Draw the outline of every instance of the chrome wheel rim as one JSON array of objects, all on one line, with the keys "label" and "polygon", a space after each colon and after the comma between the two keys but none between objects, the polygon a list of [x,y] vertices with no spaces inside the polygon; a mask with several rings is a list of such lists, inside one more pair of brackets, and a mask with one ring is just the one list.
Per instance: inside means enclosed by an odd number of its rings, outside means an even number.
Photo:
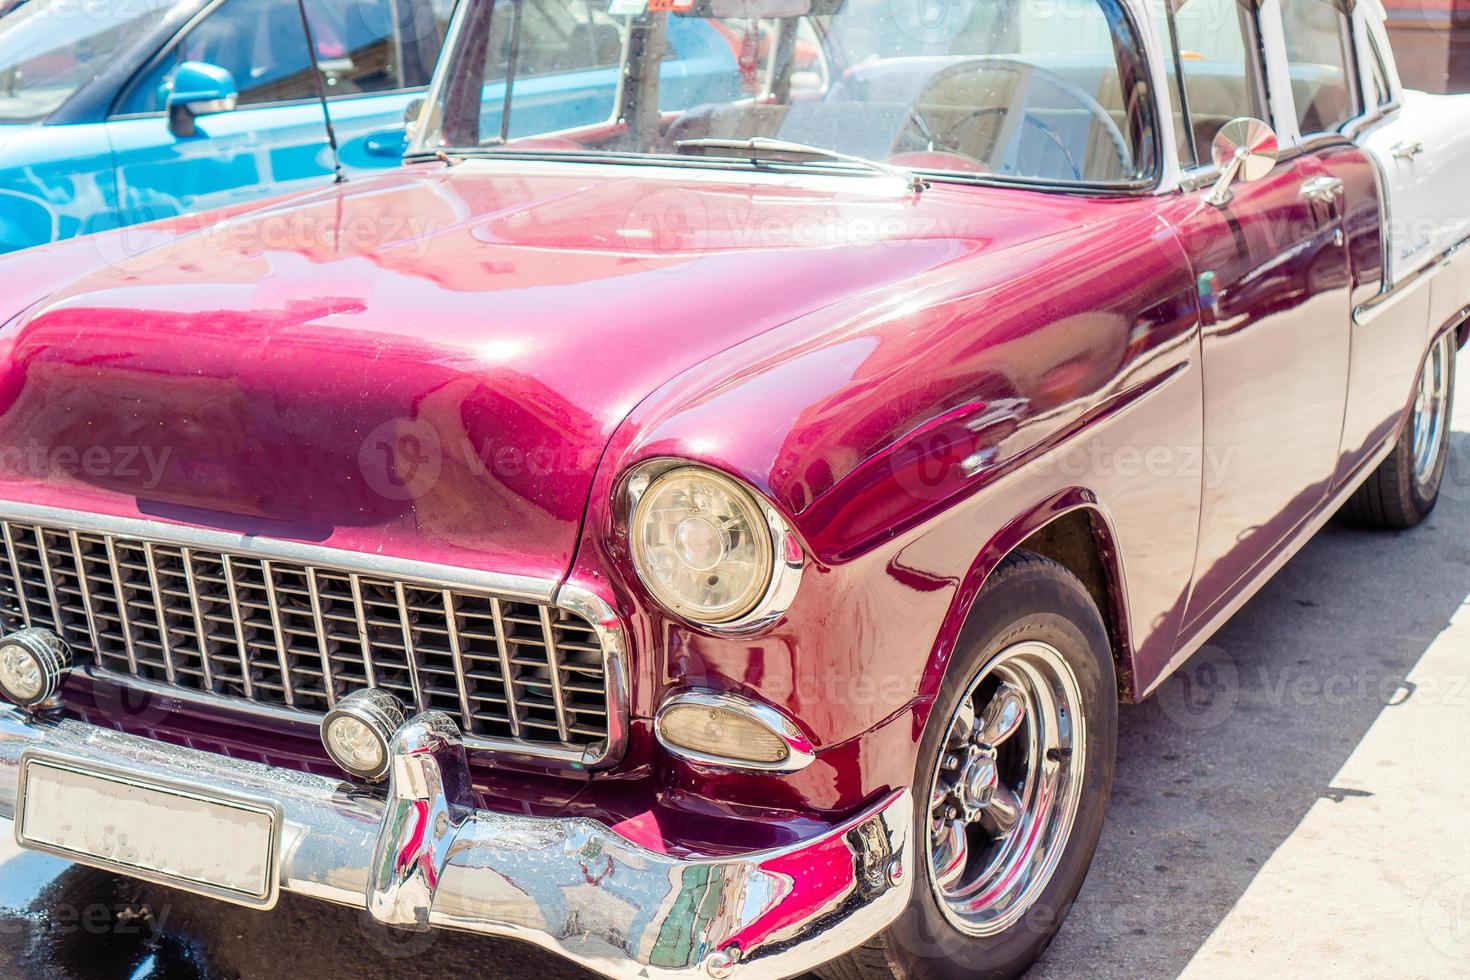
[{"label": "chrome wheel rim", "polygon": [[1415,480],[1421,489],[1432,488],[1438,465],[1449,408],[1449,359],[1454,356],[1452,335],[1448,334],[1436,342],[1425,361],[1414,403],[1412,419],[1412,442]]},{"label": "chrome wheel rim", "polygon": [[1051,879],[1068,841],[1078,811],[1086,761],[1085,723],[1077,678],[1059,651],[1045,643],[1029,641],[1003,649],[982,667],[950,721],[930,786],[928,853],[930,880],[940,907],[954,927],[975,937],[993,935],[1009,929],[1031,907]]}]

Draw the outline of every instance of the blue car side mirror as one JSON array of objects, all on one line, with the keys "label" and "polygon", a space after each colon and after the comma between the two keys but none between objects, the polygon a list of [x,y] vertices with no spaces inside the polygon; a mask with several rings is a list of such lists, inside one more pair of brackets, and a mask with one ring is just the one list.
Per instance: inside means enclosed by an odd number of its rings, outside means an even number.
[{"label": "blue car side mirror", "polygon": [[169,129],[177,137],[190,137],[196,134],[194,121],[197,116],[226,112],[234,109],[238,100],[238,89],[232,73],[223,67],[203,62],[190,62],[181,63],[175,70],[167,87],[165,102],[169,117]]}]

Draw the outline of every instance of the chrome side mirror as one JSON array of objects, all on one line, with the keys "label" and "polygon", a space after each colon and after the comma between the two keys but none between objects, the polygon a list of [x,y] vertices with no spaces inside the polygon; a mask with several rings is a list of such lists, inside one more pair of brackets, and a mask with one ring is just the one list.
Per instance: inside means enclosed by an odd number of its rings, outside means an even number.
[{"label": "chrome side mirror", "polygon": [[1278,155],[1278,137],[1266,122],[1250,117],[1239,117],[1223,125],[1212,143],[1212,160],[1222,171],[1205,201],[1216,207],[1225,207],[1234,196],[1230,186],[1237,180],[1247,183],[1265,178],[1274,168]]}]

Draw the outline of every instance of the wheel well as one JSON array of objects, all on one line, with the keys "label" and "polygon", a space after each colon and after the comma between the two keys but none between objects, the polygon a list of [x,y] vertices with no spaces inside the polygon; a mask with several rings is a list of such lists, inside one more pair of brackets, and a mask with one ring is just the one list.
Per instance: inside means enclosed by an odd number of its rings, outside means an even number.
[{"label": "wheel well", "polygon": [[1115,568],[1109,559],[1113,552],[1109,531],[1099,515],[1087,508],[1079,508],[1063,515],[1034,532],[1017,546],[1017,550],[1026,550],[1057,562],[1073,573],[1084,585],[1104,620],[1112,650],[1120,700],[1129,700],[1133,686],[1132,667],[1124,627],[1121,585],[1115,578]]}]

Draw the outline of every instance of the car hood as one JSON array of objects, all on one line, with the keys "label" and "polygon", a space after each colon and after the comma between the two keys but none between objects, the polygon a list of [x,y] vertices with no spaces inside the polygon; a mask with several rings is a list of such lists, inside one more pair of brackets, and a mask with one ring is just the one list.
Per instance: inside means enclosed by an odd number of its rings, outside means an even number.
[{"label": "car hood", "polygon": [[[100,261],[0,332],[0,498],[174,521],[553,579],[569,568],[594,473],[613,431],[639,401],[675,375],[761,332],[866,292],[883,293],[926,270],[1067,228],[1068,209],[1017,192],[967,187],[936,188],[917,198],[888,178],[807,178],[495,161],[419,167],[180,231],[135,229],[74,247]],[[771,420],[727,419],[721,425],[773,424]]]}]

